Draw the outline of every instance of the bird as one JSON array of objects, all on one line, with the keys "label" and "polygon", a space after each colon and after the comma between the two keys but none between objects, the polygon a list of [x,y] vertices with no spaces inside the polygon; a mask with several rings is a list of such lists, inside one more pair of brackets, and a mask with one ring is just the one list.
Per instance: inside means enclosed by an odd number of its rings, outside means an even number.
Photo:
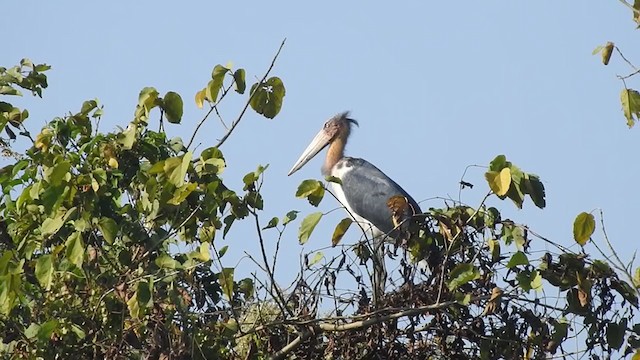
[{"label": "bird", "polygon": [[418,204],[404,189],[374,165],[364,159],[345,156],[345,148],[354,125],[359,126],[357,121],[349,117],[349,112],[342,112],[327,120],[324,125],[304,151],[288,173],[289,176],[300,169],[321,151],[328,146],[326,157],[321,169],[323,175],[337,178],[341,181],[331,181],[332,192],[338,200],[346,209],[353,220],[358,223],[368,239],[373,242],[373,273],[372,282],[374,305],[384,293],[387,274],[385,264],[385,242],[399,241],[413,216],[422,213]]}]

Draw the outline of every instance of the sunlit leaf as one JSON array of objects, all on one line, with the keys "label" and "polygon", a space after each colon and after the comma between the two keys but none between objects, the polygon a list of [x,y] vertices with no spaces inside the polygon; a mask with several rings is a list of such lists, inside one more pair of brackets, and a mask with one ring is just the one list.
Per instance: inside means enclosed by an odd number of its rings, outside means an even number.
[{"label": "sunlit leaf", "polygon": [[582,212],[575,218],[573,228],[573,235],[576,242],[582,246],[586,245],[587,241],[588,241],[595,230],[595,220],[593,215],[585,212]]},{"label": "sunlit leaf", "polygon": [[301,182],[296,192],[296,197],[303,198],[307,198],[310,204],[317,207],[321,201],[324,195],[325,191],[323,184],[317,180],[309,179]]},{"label": "sunlit leaf", "polygon": [[317,252],[316,252],[307,265],[309,268],[318,263],[324,256],[323,252],[319,251]]},{"label": "sunlit leaf", "polygon": [[223,268],[219,275],[219,279],[220,285],[224,293],[228,300],[231,300],[233,296],[234,274],[234,268]]},{"label": "sunlit leaf", "polygon": [[350,218],[343,218],[338,224],[334,230],[332,237],[332,246],[334,247],[339,244],[344,235],[352,223],[354,221]]},{"label": "sunlit leaf", "polygon": [[322,217],[324,213],[320,212],[314,212],[316,213],[309,214],[302,222],[300,226],[298,236],[300,245],[304,245],[307,242],[311,234]]},{"label": "sunlit leaf", "polygon": [[70,235],[67,239],[65,244],[66,248],[65,257],[72,263],[78,267],[81,267],[83,262],[84,256],[84,244],[82,238],[82,234],[77,231]]},{"label": "sunlit leaf", "polygon": [[451,291],[469,282],[478,279],[480,276],[480,272],[473,264],[465,263],[460,264],[456,265],[449,275],[449,280],[447,286],[449,289]]},{"label": "sunlit leaf", "polygon": [[506,266],[510,269],[520,265],[528,265],[529,261],[527,257],[523,252],[519,251],[512,256]]},{"label": "sunlit leaf", "polygon": [[166,203],[174,205],[178,205],[184,201],[197,187],[197,185],[198,184],[189,182],[181,186],[174,191],[174,196]]},{"label": "sunlit leaf", "polygon": [[299,211],[293,210],[291,211],[289,211],[283,218],[282,224],[285,225],[286,225],[297,218],[297,213],[298,215]]},{"label": "sunlit leaf", "polygon": [[627,124],[629,128],[633,127],[636,122],[640,116],[640,93],[636,90],[624,88],[621,92],[621,100],[622,108],[624,115],[627,120]]},{"label": "sunlit leaf", "polygon": [[163,254],[156,258],[155,263],[158,267],[162,268],[173,269],[178,269],[182,268],[182,264],[176,260],[171,256],[167,254]]},{"label": "sunlit leaf", "polygon": [[499,171],[489,171],[485,173],[485,177],[491,189],[496,195],[500,196],[504,196],[507,192],[511,184],[511,173],[510,168],[506,167]]},{"label": "sunlit leaf", "polygon": [[201,109],[203,107],[205,98],[206,98],[206,89],[201,89],[203,90],[198,91],[195,96],[195,102],[197,107]]},{"label": "sunlit leaf", "polygon": [[52,282],[52,277],[54,268],[52,255],[48,254],[39,257],[36,262],[35,269],[35,274],[38,281],[43,288],[47,290],[50,290]]}]

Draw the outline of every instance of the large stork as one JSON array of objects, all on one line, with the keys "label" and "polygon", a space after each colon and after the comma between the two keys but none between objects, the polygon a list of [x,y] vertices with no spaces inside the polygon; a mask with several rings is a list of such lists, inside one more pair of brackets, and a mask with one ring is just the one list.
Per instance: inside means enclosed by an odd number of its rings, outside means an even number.
[{"label": "large stork", "polygon": [[[419,206],[413,198],[401,187],[376,167],[364,159],[344,156],[345,147],[353,125],[359,125],[356,121],[350,118],[348,111],[330,118],[311,142],[291,169],[288,175],[292,174],[302,167],[325,147],[329,146],[326,158],[322,168],[322,174],[326,176],[330,175],[340,179],[342,184],[332,183],[333,191],[335,195],[351,216],[365,232],[366,237],[373,240],[373,259],[374,269],[372,283],[376,303],[384,292],[387,273],[385,269],[384,257],[385,251],[384,243],[398,238],[413,215],[421,213]],[[402,200],[405,206],[394,207],[393,198]]]}]

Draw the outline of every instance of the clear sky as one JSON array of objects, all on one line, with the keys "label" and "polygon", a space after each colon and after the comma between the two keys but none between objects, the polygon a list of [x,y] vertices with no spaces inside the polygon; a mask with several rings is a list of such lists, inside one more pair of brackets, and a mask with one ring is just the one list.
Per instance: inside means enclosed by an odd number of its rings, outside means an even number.
[{"label": "clear sky", "polygon": [[[607,68],[590,51],[609,40],[616,42],[629,58],[640,64],[640,51],[630,12],[617,1],[568,2],[440,1],[383,2],[335,1],[185,2],[169,1],[89,2],[8,1],[4,5],[0,31],[4,39],[0,65],[11,66],[23,57],[53,65],[43,100],[27,97],[13,103],[31,109],[28,125],[34,134],[51,118],[79,109],[83,100],[98,98],[106,110],[100,129],[107,131],[126,126],[132,117],[140,88],[154,85],[162,94],[173,89],[185,98],[184,127],[168,126],[170,136],[188,136],[205,111],[196,108],[192,96],[208,82],[212,66],[232,61],[235,67],[245,67],[249,83],[264,73],[283,37],[288,41],[272,74],[282,77],[287,91],[282,111],[274,121],[250,112],[223,148],[229,167],[223,176],[230,187],[240,190],[242,176],[260,164],[271,164],[266,174],[264,222],[295,208],[303,215],[317,210],[293,195],[300,180],[320,177],[320,159],[311,162],[291,178],[285,174],[327,118],[346,109],[360,122],[347,149],[349,154],[370,160],[404,187],[417,200],[449,196],[457,198],[459,178],[468,164],[486,164],[500,153],[523,169],[540,175],[547,189],[547,208],[540,212],[529,200],[520,212],[509,202],[491,201],[515,221],[527,223],[541,234],[567,245],[572,245],[572,222],[577,213],[603,208],[610,239],[626,260],[638,248],[632,226],[640,209],[637,192],[640,166],[636,156],[640,129],[628,130],[620,109],[619,94],[622,84],[614,75],[630,72],[616,54]],[[257,252],[253,231],[238,226],[220,246],[230,244],[229,260],[240,257],[243,251]],[[304,251],[327,246],[334,226],[345,214],[335,211],[320,224]],[[462,200],[476,206],[487,190],[482,169],[472,169],[464,179],[477,187],[463,192]],[[284,262],[292,265],[302,249],[297,243],[297,222],[284,237]],[[223,128],[212,118],[198,136],[201,151],[223,135]],[[238,113],[245,94],[223,107],[228,121]],[[320,208],[326,212],[337,205],[327,197]],[[443,206],[441,201],[429,200],[422,207]],[[358,233],[352,228],[346,241],[357,241]],[[280,266],[283,278],[290,276],[292,268]]]}]

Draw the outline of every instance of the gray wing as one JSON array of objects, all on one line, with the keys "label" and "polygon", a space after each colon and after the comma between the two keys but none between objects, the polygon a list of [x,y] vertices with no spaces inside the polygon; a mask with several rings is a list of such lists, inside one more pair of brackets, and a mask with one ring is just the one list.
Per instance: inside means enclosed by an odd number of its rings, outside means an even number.
[{"label": "gray wing", "polygon": [[376,227],[385,233],[391,232],[394,228],[391,211],[387,205],[389,198],[399,195],[404,196],[415,211],[415,213],[421,213],[419,206],[411,196],[396,183],[376,167],[365,160],[357,158],[345,158],[345,165],[348,169],[342,177],[342,187],[349,206],[355,213],[371,222]]}]

